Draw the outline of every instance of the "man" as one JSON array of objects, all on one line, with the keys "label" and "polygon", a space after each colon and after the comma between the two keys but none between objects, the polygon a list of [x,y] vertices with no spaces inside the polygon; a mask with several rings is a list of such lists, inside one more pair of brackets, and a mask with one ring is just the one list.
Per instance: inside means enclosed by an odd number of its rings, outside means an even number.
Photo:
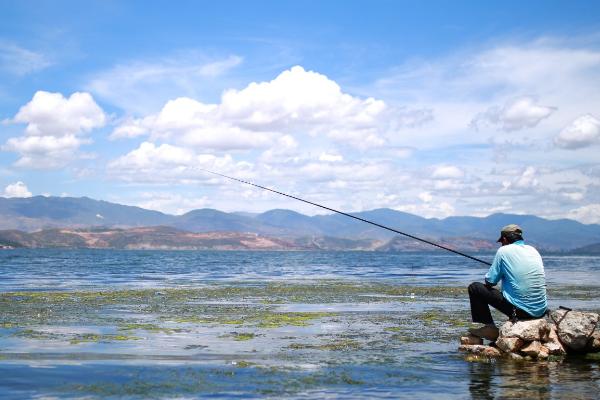
[{"label": "man", "polygon": [[[545,277],[543,263],[540,255],[535,248],[524,243],[521,229],[518,225],[512,224],[502,228],[501,235],[498,240],[502,245],[498,250],[491,266],[485,277],[485,283],[475,282],[470,285],[468,289],[473,322],[484,323],[482,327],[476,329],[472,328],[468,331],[473,335],[493,341],[497,339],[499,330],[494,323],[489,307],[490,305],[502,312],[512,320],[520,320],[540,318],[545,314],[547,306]],[[502,292],[494,288],[502,280]]]}]

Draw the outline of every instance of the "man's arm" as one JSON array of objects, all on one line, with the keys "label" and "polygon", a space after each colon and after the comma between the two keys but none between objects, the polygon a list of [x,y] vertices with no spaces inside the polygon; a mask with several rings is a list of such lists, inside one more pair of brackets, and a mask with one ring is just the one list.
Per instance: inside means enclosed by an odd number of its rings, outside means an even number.
[{"label": "man's arm", "polygon": [[490,288],[496,285],[502,278],[502,267],[501,269],[502,262],[501,251],[499,250],[496,254],[493,261],[491,266],[485,276],[485,286]]}]

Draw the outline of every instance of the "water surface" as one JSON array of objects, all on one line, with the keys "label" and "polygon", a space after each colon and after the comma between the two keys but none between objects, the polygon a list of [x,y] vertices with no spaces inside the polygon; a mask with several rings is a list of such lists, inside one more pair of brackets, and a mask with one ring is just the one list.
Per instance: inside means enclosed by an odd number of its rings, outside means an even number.
[{"label": "water surface", "polygon": [[[241,252],[62,250],[9,250],[0,252],[0,397],[5,398],[146,398],[247,397],[330,398],[413,398],[417,397],[468,398],[595,398],[600,388],[599,359],[574,358],[544,362],[515,362],[472,359],[456,351],[458,338],[469,326],[468,300],[464,287],[486,274],[486,266],[458,256],[441,253],[395,254],[360,252]],[[563,305],[599,312],[600,308],[600,263],[597,258],[546,256],[545,261],[551,308]],[[490,260],[493,255],[478,256]]]}]

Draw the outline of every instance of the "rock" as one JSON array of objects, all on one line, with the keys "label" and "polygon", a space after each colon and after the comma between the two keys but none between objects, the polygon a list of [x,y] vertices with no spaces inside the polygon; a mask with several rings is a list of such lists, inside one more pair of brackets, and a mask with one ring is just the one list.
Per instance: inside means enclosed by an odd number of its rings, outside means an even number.
[{"label": "rock", "polygon": [[[596,331],[592,336],[592,337],[588,342],[586,349],[589,352],[600,352],[600,332]],[[599,330],[598,326],[596,329]]]},{"label": "rock", "polygon": [[460,351],[463,351],[477,355],[480,355],[493,358],[500,357],[503,355],[497,348],[489,346],[481,345],[461,345],[459,348]]},{"label": "rock", "polygon": [[524,357],[516,353],[508,353],[508,357],[513,360],[523,360],[524,358]]},{"label": "rock", "polygon": [[460,338],[461,345],[482,345],[483,343],[483,339],[473,335],[470,335],[466,336]]},{"label": "rock", "polygon": [[524,341],[517,337],[506,337],[500,336],[496,342],[496,346],[503,351],[508,353],[517,351],[524,345]]},{"label": "rock", "polygon": [[547,336],[550,330],[549,324],[545,319],[541,318],[542,319],[537,319],[524,321],[520,321],[513,323],[509,321],[503,324],[500,329],[500,337],[517,337],[527,341],[539,341]]},{"label": "rock", "polygon": [[560,342],[556,341],[557,342],[548,342],[543,345],[548,349],[549,354],[554,355],[561,356],[566,354],[566,351]]},{"label": "rock", "polygon": [[479,354],[483,353],[485,349],[490,346],[480,345],[461,345],[459,348],[460,351],[463,351],[475,354]]},{"label": "rock", "polygon": [[537,357],[539,358],[537,359],[547,359],[549,356],[549,352],[548,348],[544,345],[540,345],[540,350]]},{"label": "rock", "polygon": [[485,356],[494,358],[503,356],[502,355],[502,352],[497,348],[489,346],[488,346],[483,350],[482,354]]},{"label": "rock", "polygon": [[536,340],[531,342],[527,345],[520,349],[521,353],[537,358],[541,350],[541,343]]},{"label": "rock", "polygon": [[551,312],[550,317],[557,326],[557,331],[559,339],[564,346],[573,351],[581,351],[585,350],[591,338],[593,344],[592,335],[598,323],[599,315],[595,313],[578,312],[559,309]]},{"label": "rock", "polygon": [[544,345],[548,350],[550,355],[556,355],[561,356],[566,354],[566,351],[559,339],[556,330],[556,326],[551,325],[551,329],[549,333],[548,337]]}]

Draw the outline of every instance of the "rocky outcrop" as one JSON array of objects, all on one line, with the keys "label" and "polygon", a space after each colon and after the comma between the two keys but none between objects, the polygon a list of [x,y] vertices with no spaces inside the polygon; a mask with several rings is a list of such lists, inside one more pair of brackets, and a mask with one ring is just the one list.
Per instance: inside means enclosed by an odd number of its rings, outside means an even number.
[{"label": "rocky outcrop", "polygon": [[560,309],[550,312],[550,318],[559,328],[557,332],[560,341],[569,349],[578,352],[584,352],[590,348],[594,347],[595,334],[600,328],[598,325],[599,315],[595,313],[590,313],[574,311]]},{"label": "rocky outcrop", "polygon": [[535,319],[537,320],[523,321],[519,321],[515,323],[508,321],[501,326],[500,333],[500,337],[513,338],[519,338],[525,341],[538,341],[547,338],[550,331],[550,327],[548,323],[545,319]]},{"label": "rocky outcrop", "polygon": [[499,336],[495,343],[488,345],[483,345],[481,339],[470,336],[462,337],[459,350],[488,357],[501,357],[505,356],[512,359],[520,359],[524,358],[542,360],[546,359],[550,356],[564,356],[570,353],[593,352],[600,352],[600,329],[599,322],[600,318],[599,314],[572,311],[560,309],[551,313],[549,321],[543,318],[534,320],[513,322],[508,321],[500,327]]}]

